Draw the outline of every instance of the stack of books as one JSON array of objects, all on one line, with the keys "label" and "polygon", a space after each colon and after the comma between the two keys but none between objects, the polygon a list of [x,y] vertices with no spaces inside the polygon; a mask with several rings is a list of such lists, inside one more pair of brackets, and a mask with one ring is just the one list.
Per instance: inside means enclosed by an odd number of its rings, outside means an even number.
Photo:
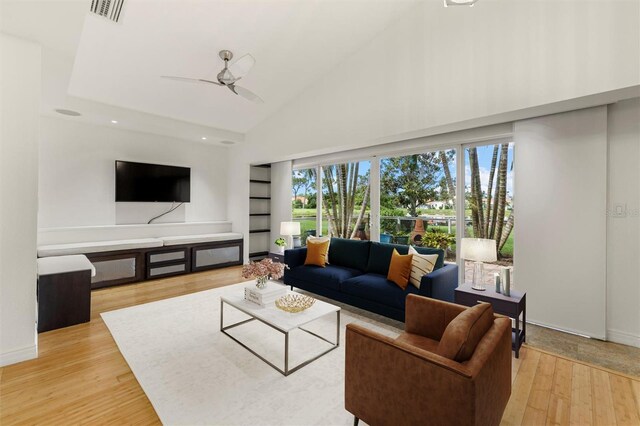
[{"label": "stack of books", "polygon": [[260,289],[253,283],[247,285],[244,289],[244,299],[253,303],[255,303],[261,306],[266,306],[275,303],[275,300],[287,294],[287,287],[284,285],[271,282],[267,282],[267,284],[264,288]]}]

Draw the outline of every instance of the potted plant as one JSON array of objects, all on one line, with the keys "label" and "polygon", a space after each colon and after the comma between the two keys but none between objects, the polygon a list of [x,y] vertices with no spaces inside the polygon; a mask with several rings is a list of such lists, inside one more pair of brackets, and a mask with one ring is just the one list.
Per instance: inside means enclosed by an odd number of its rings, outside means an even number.
[{"label": "potted plant", "polygon": [[278,237],[274,242],[275,245],[278,246],[278,250],[280,254],[284,253],[285,248],[287,244],[286,243],[285,239],[281,237]]}]

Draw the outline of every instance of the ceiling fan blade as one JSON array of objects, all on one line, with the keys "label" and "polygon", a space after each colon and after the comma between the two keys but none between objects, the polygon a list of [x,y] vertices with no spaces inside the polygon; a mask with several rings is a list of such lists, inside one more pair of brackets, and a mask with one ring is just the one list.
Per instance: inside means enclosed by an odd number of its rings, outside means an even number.
[{"label": "ceiling fan blade", "polygon": [[191,78],[172,76],[161,76],[161,78],[190,83],[211,84],[222,86],[219,82],[210,80],[202,79]]},{"label": "ceiling fan blade", "polygon": [[251,91],[245,88],[238,86],[234,85],[233,91],[237,94],[245,98],[246,99],[256,103],[263,103],[264,101],[257,95]]},{"label": "ceiling fan blade", "polygon": [[236,79],[238,79],[246,75],[251,69],[255,63],[255,58],[250,54],[246,54],[233,63],[228,66],[229,71],[231,72]]}]

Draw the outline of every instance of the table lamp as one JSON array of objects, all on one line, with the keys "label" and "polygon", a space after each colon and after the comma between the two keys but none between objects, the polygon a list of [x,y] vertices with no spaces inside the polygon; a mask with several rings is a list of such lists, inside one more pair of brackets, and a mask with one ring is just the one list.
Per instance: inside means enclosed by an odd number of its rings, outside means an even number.
[{"label": "table lamp", "polygon": [[472,289],[484,292],[485,288],[482,281],[483,277],[483,262],[492,262],[497,260],[496,241],[491,239],[471,238],[462,238],[461,243],[461,253],[460,255],[462,259],[474,261]]},{"label": "table lamp", "polygon": [[301,233],[300,222],[281,222],[280,234],[287,237],[287,246],[293,249],[293,235],[300,235]]}]

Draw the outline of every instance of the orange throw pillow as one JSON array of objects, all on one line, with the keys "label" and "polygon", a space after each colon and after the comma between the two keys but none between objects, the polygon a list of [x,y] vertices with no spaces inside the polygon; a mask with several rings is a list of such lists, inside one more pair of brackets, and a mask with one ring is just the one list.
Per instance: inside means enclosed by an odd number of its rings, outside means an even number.
[{"label": "orange throw pillow", "polygon": [[313,240],[307,240],[307,253],[305,261],[305,265],[314,265],[324,267],[327,262],[327,258],[328,250],[330,242],[329,240],[321,242],[311,241]]},{"label": "orange throw pillow", "polygon": [[388,273],[387,279],[395,283],[404,290],[408,284],[411,271],[413,254],[404,255],[400,255],[396,249],[394,249],[392,255]]}]

